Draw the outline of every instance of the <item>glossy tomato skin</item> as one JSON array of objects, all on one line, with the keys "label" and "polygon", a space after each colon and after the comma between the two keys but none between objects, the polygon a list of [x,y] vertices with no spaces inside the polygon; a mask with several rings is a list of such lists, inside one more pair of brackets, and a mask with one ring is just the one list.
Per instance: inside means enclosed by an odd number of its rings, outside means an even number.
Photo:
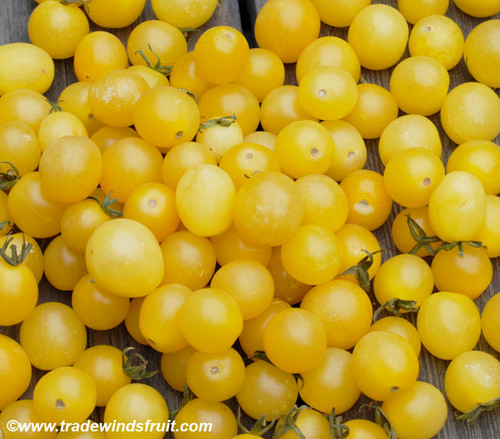
[{"label": "glossy tomato skin", "polygon": [[500,352],[500,330],[499,332],[500,325],[500,294],[496,293],[493,297],[492,296],[486,304],[482,312],[481,318],[482,330],[483,335],[490,346],[498,352]]},{"label": "glossy tomato skin", "polygon": [[301,374],[305,382],[299,390],[300,396],[306,403],[315,409],[325,414],[329,414],[335,407],[335,413],[340,414],[346,411],[354,405],[360,396],[360,391],[354,380],[352,372],[352,354],[342,349],[329,347],[326,351],[324,357],[316,367]]},{"label": "glossy tomato skin", "polygon": [[355,382],[363,393],[373,399],[381,401],[389,400],[415,383],[419,370],[419,363],[415,351],[408,341],[396,334],[386,331],[374,331],[366,334],[356,345],[353,351],[353,373]]},{"label": "glossy tomato skin", "polygon": [[34,366],[42,370],[49,370],[72,365],[76,358],[86,348],[87,338],[85,327],[74,311],[68,306],[58,302],[47,302],[37,306],[29,317],[22,322],[20,333],[20,342]]},{"label": "glossy tomato skin", "polygon": [[163,260],[160,247],[154,235],[148,228],[133,220],[119,218],[101,224],[90,237],[86,248],[86,263],[90,274],[101,287],[111,293],[126,297],[140,297],[146,295],[159,286],[164,274]]},{"label": "glossy tomato skin", "polygon": [[8,197],[8,208],[11,216],[14,222],[21,230],[35,238],[45,238],[57,235],[60,231],[60,221],[67,204],[56,201],[49,197],[43,189],[39,172],[25,174],[11,190]]},{"label": "glossy tomato skin", "polygon": [[386,401],[382,404],[382,409],[400,438],[414,438],[429,439],[435,436],[443,427],[446,421],[448,411],[445,398],[441,391],[431,384],[423,381],[416,381],[413,385],[390,400]]},{"label": "glossy tomato skin", "polygon": [[301,52],[308,44],[319,36],[320,26],[320,17],[318,12],[312,3],[301,0],[286,1],[282,0],[273,0],[266,3],[262,9],[260,10],[255,23],[255,32],[257,43],[260,47],[274,51],[281,58],[284,63],[289,63],[296,62]]},{"label": "glossy tomato skin", "polygon": [[451,360],[463,352],[473,349],[476,345],[479,339],[481,331],[480,313],[471,298],[463,294],[448,292],[439,292],[431,295],[424,300],[417,316],[417,328],[423,344],[430,353],[439,358]]},{"label": "glossy tomato skin", "polygon": [[146,0],[127,0],[124,2],[120,0],[105,1],[101,0],[96,0],[84,6],[90,19],[99,26],[106,28],[122,28],[130,25],[140,16],[146,4]]},{"label": "glossy tomato skin", "polygon": [[214,13],[218,5],[217,0],[157,0],[152,0],[152,7],[155,14],[159,19],[180,28],[197,28],[207,22]]},{"label": "glossy tomato skin", "polygon": [[79,423],[85,421],[95,407],[96,401],[96,388],[92,379],[86,372],[81,369],[66,366],[57,368],[49,372],[38,381],[33,392],[33,401],[36,410],[45,422],[52,422],[60,424],[62,421]]},{"label": "glossy tomato skin", "polygon": [[18,89],[27,89],[44,94],[50,87],[53,81],[55,72],[54,62],[48,53],[39,47],[32,44],[21,42],[15,43],[5,44],[0,47],[0,95],[4,95],[7,92]]},{"label": "glossy tomato skin", "polygon": [[1,356],[0,381],[3,390],[0,396],[0,407],[2,411],[9,404],[13,402],[23,394],[30,384],[32,373],[31,365],[28,356],[20,344],[6,335],[0,334],[0,350]]},{"label": "glossy tomato skin", "polygon": [[[119,422],[129,423],[134,421],[142,423],[149,421],[163,424],[167,423],[169,415],[169,409],[162,395],[155,389],[148,385],[140,383],[132,383],[124,386],[117,390],[110,398],[104,412],[104,422],[108,423]],[[164,432],[156,430],[148,432],[134,432],[134,437],[152,439],[159,439],[164,436]],[[107,435],[110,439],[125,439],[130,437],[130,432],[117,431],[112,433],[108,432]]]},{"label": "glossy tomato skin", "polygon": [[259,419],[264,415],[269,422],[274,418],[279,418],[289,412],[295,403],[298,395],[298,385],[293,375],[286,373],[275,366],[264,361],[259,360],[251,364],[246,367],[245,379],[242,389],[237,393],[236,398],[240,406],[245,413],[255,419]]},{"label": "glossy tomato skin", "polygon": [[28,23],[28,31],[31,42],[43,49],[54,59],[64,59],[72,57],[80,40],[89,33],[89,25],[88,20],[84,12],[80,8],[75,5],[69,6],[64,5],[58,2],[45,2],[35,8],[30,16]]},{"label": "glossy tomato skin", "polygon": [[500,363],[497,358],[492,355],[485,352],[472,350],[464,352],[453,359],[449,364],[445,374],[445,392],[448,399],[453,406],[458,410],[462,412],[467,412],[476,408],[478,404],[484,403],[499,397],[500,391]]}]

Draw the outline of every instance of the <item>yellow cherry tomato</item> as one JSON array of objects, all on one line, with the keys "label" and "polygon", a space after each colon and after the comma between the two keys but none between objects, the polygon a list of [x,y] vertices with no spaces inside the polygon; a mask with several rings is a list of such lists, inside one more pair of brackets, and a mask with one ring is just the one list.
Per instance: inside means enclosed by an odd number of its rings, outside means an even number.
[{"label": "yellow cherry tomato", "polygon": [[499,329],[500,325],[500,294],[497,293],[490,298],[483,309],[481,317],[482,333],[489,345],[498,352],[500,352],[500,339],[499,335],[500,333]]},{"label": "yellow cherry tomato", "polygon": [[99,26],[106,28],[122,28],[131,25],[141,14],[146,4],[146,0],[126,0],[125,2],[122,0],[113,0],[109,1],[103,0],[91,0],[93,1],[85,5],[85,9],[90,19]]},{"label": "yellow cherry tomato", "polygon": [[54,62],[49,54],[41,48],[32,44],[21,42],[0,45],[0,96],[10,91],[18,89],[27,89],[44,94],[51,86],[54,78],[55,72]]},{"label": "yellow cherry tomato", "polygon": [[445,15],[449,5],[449,0],[398,0],[398,8],[409,23],[414,24],[421,19],[433,15]]}]

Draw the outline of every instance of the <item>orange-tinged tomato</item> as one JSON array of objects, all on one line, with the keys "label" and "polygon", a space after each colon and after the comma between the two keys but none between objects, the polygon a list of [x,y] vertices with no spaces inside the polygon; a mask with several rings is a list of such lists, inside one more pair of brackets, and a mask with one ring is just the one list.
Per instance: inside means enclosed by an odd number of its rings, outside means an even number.
[{"label": "orange-tinged tomato", "polygon": [[281,255],[283,266],[288,273],[300,282],[311,285],[317,285],[322,284],[331,280],[339,273],[340,266],[342,259],[342,250],[338,239],[332,231],[326,227],[314,224],[308,224],[300,226],[296,232],[282,245],[281,251]]},{"label": "orange-tinged tomato", "polygon": [[99,287],[91,276],[87,274],[83,276],[73,288],[72,299],[72,306],[75,312],[85,325],[90,328],[96,330],[109,330],[119,325],[125,318],[129,309],[129,299],[124,297],[111,294]]},{"label": "orange-tinged tomato", "polygon": [[[357,224],[346,223],[335,233],[339,240],[342,250],[342,261],[340,271],[343,274],[347,269],[356,265],[363,259],[367,257],[367,251],[371,253],[374,261],[368,269],[368,276],[370,280],[374,277],[380,266],[381,262],[381,248],[376,236],[365,227]],[[349,280],[357,284],[358,282],[354,274],[339,275],[338,277],[344,279]]]},{"label": "orange-tinged tomato", "polygon": [[303,384],[299,391],[301,397],[307,404],[325,414],[330,414],[334,408],[336,413],[339,414],[343,413],[352,407],[356,402],[360,395],[360,391],[354,380],[352,372],[352,354],[342,349],[330,347],[326,350],[324,357],[316,367],[306,372],[302,373],[303,380]]},{"label": "orange-tinged tomato", "polygon": [[268,93],[262,102],[261,109],[261,124],[265,131],[269,132],[276,135],[286,126],[291,122],[304,119],[317,121],[317,119],[306,112],[299,100],[299,88],[294,85],[284,85],[275,89]]},{"label": "orange-tinged tomato", "polygon": [[149,345],[159,352],[175,352],[186,347],[188,343],[181,332],[179,317],[181,308],[192,291],[186,286],[179,284],[166,284],[157,288],[146,297],[141,307],[139,318],[139,324],[140,330],[143,335],[148,341]]},{"label": "orange-tinged tomato", "polygon": [[111,196],[124,203],[132,191],[142,184],[152,182],[161,182],[161,170],[163,158],[159,150],[146,141],[138,137],[127,137],[119,140],[105,150],[102,156],[103,168],[100,180],[100,185],[105,193],[112,192]]},{"label": "orange-tinged tomato", "polygon": [[383,330],[392,332],[405,338],[413,347],[417,356],[419,356],[421,349],[421,342],[420,337],[416,328],[411,322],[402,317],[388,316],[375,321],[369,328],[369,332]]},{"label": "orange-tinged tomato", "polygon": [[485,251],[481,248],[473,247],[465,243],[459,249],[458,245],[449,250],[441,250],[434,256],[431,266],[436,287],[440,291],[447,291],[464,294],[472,299],[476,299],[487,289],[493,279],[493,266],[490,259]]},{"label": "orange-tinged tomato", "polygon": [[85,5],[85,9],[90,19],[99,26],[106,28],[122,28],[131,25],[141,14],[146,4],[146,0],[126,0],[125,2],[122,0],[95,0]]},{"label": "orange-tinged tomato", "polygon": [[298,393],[298,385],[293,375],[285,372],[273,365],[267,362],[259,360],[251,364],[246,367],[244,384],[241,390],[237,393],[236,398],[239,405],[246,414],[255,419],[259,419],[264,416],[267,421],[280,418],[289,412],[293,407],[297,399]]},{"label": "orange-tinged tomato", "polygon": [[352,282],[341,279],[335,279],[324,284],[315,286],[307,292],[301,303],[301,308],[311,311],[323,324],[326,330],[328,346],[346,349],[350,349],[357,343],[359,339],[367,333],[372,321],[373,313],[371,301],[366,293],[357,285]]},{"label": "orange-tinged tomato", "polygon": [[260,118],[260,107],[257,97],[249,90],[241,84],[232,83],[230,84],[224,84],[215,86],[209,89],[199,98],[198,105],[201,116],[201,122],[204,122],[215,117],[235,115],[243,133],[245,135],[256,130],[259,124]]},{"label": "orange-tinged tomato", "polygon": [[281,58],[284,63],[291,63],[296,62],[303,49],[312,41],[318,38],[320,30],[320,16],[317,9],[311,2],[304,0],[295,0],[291,1],[283,0],[270,0],[264,4],[257,16],[255,23],[255,35],[257,43],[260,47],[273,51]]},{"label": "orange-tinged tomato", "polygon": [[115,347],[107,345],[96,345],[87,349],[78,356],[73,367],[81,369],[88,373],[96,385],[97,396],[96,405],[101,407],[106,405],[113,393],[125,385],[130,384],[131,378],[125,374],[122,367],[123,355],[122,351]]},{"label": "orange-tinged tomato", "polygon": [[243,317],[238,305],[231,295],[219,289],[211,288],[204,288],[190,294],[180,309],[179,319],[181,332],[190,344],[199,351],[207,353],[220,353],[231,347],[239,336],[243,327]]},{"label": "orange-tinged tomato", "polygon": [[351,124],[343,120],[335,121],[323,121],[321,123],[330,133],[334,142],[334,147],[331,164],[326,174],[338,182],[342,181],[349,173],[363,168],[367,159],[367,151],[365,143],[359,131]]},{"label": "orange-tinged tomato", "polygon": [[263,338],[263,333],[264,329],[273,316],[282,310],[290,308],[289,304],[281,299],[275,297],[270,304],[265,310],[255,317],[244,321],[243,329],[239,337],[239,343],[246,354],[250,357],[259,351],[264,351]]},{"label": "orange-tinged tomato", "polygon": [[415,383],[419,372],[419,364],[417,356],[413,348],[407,340],[396,334],[386,331],[374,331],[368,333],[359,340],[353,351],[353,375],[356,383],[364,394],[373,399],[380,401],[389,400]]},{"label": "orange-tinged tomato", "polygon": [[280,172],[280,166],[275,152],[264,146],[252,143],[243,142],[235,145],[225,152],[220,161],[219,167],[225,170],[231,178],[237,190],[241,187],[247,179],[258,173],[269,171]]},{"label": "orange-tinged tomato", "polygon": [[276,141],[276,153],[282,172],[292,178],[298,178],[313,174],[323,174],[329,169],[334,148],[332,137],[326,128],[317,122],[306,120],[300,120],[292,122],[281,130]]},{"label": "orange-tinged tomato", "polygon": [[431,438],[438,434],[444,426],[447,419],[448,410],[445,398],[441,391],[433,385],[423,381],[416,381],[413,385],[393,398],[383,402],[382,408],[392,426],[396,432],[399,438]]},{"label": "orange-tinged tomato", "polygon": [[111,218],[103,209],[99,203],[94,199],[90,198],[70,205],[66,208],[61,218],[61,236],[63,241],[70,250],[80,253],[85,253],[86,246],[89,238],[95,229],[101,224],[111,219]]},{"label": "orange-tinged tomato", "polygon": [[375,422],[364,419],[351,419],[343,424],[348,427],[351,435],[355,438],[358,437],[365,437],[369,439],[386,439],[387,435],[384,429]]},{"label": "orange-tinged tomato", "polygon": [[204,288],[209,282],[215,270],[216,264],[216,256],[214,248],[209,239],[194,234],[186,230],[180,230],[167,237],[161,244],[161,248],[164,264],[164,276],[161,284],[176,283],[180,283],[194,290]]},{"label": "orange-tinged tomato", "polygon": [[398,106],[396,101],[392,95],[384,88],[376,84],[365,83],[357,85],[358,97],[351,111],[343,119],[353,125],[359,132],[363,138],[368,139],[378,138],[388,124],[398,117]]},{"label": "orange-tinged tomato", "polygon": [[171,86],[188,90],[198,98],[213,85],[201,77],[194,63],[194,55],[193,51],[189,51],[180,57],[173,67],[169,77]]},{"label": "orange-tinged tomato", "polygon": [[162,183],[154,182],[142,184],[133,190],[127,198],[124,207],[123,214],[124,218],[133,219],[145,225],[152,231],[159,242],[163,241],[170,235],[175,232],[179,224],[179,217],[175,205],[175,192],[170,188]]},{"label": "orange-tinged tomato", "polygon": [[209,286],[213,288],[224,290],[234,298],[238,304],[242,313],[244,320],[255,318],[263,312],[271,303],[274,293],[274,284],[273,279],[267,268],[258,262],[248,259],[240,259],[228,263],[219,269],[214,275]]},{"label": "orange-tinged tomato", "polygon": [[[152,144],[162,148],[171,147],[177,144],[192,140],[199,128],[200,120],[200,113],[193,98],[184,92],[174,87],[166,86],[159,86],[143,93],[136,103],[134,108],[133,121],[136,129],[140,136]],[[168,112],[164,111],[165,108],[170,108]]]},{"label": "orange-tinged tomato", "polygon": [[185,370],[186,365],[189,358],[196,350],[191,346],[189,345],[178,351],[171,353],[164,353],[161,358],[161,371],[164,378],[170,387],[180,392],[183,392],[186,381]]},{"label": "orange-tinged tomato", "polygon": [[[408,216],[422,229],[426,236],[430,237],[435,236],[435,234],[430,225],[428,213],[428,206],[417,208],[410,208],[404,209],[396,215],[392,224],[391,233],[394,244],[399,251],[403,253],[408,253],[413,252],[418,256],[422,257],[429,256],[430,254],[426,246],[418,244],[418,250],[416,250],[417,242],[411,233]],[[443,243],[439,240],[428,244],[433,252]],[[413,251],[415,247],[416,252]]]},{"label": "orange-tinged tomato", "polygon": [[239,77],[234,81],[249,89],[257,98],[261,102],[268,93],[278,87],[283,85],[285,77],[285,71],[283,63],[279,57],[273,52],[269,50],[260,48],[250,48],[248,59]]},{"label": "orange-tinged tomato", "polygon": [[230,262],[242,259],[250,259],[261,263],[262,265],[267,266],[271,258],[272,248],[265,246],[256,246],[249,244],[243,240],[236,230],[233,224],[231,227],[221,234],[210,238],[216,254],[217,262],[222,266]]},{"label": "orange-tinged tomato", "polygon": [[[312,41],[301,53],[297,61],[296,70],[296,77],[299,84],[307,73],[316,67],[328,65],[340,67],[349,73],[353,78],[355,82],[358,82],[360,75],[360,65],[358,57],[350,45],[344,40],[338,37],[330,36],[325,36]],[[369,4],[366,0],[360,0]]]},{"label": "orange-tinged tomato", "polygon": [[374,171],[362,169],[351,173],[344,178],[340,184],[346,195],[349,206],[349,214],[346,222],[362,225],[369,230],[374,230],[383,225],[388,218],[392,208],[392,200],[387,192],[385,188],[383,176]]},{"label": "orange-tinged tomato", "polygon": [[216,26],[208,29],[202,34],[196,43],[193,50],[195,67],[202,78],[213,84],[226,84],[234,81],[242,74],[247,62],[249,55],[249,46],[243,34],[235,28],[230,26]]},{"label": "orange-tinged tomato", "polygon": [[267,267],[272,275],[275,285],[275,297],[283,300],[291,305],[299,303],[307,292],[311,289],[311,285],[308,285],[297,280],[288,273],[283,266],[281,255],[281,246],[272,247],[271,258]]},{"label": "orange-tinged tomato", "polygon": [[159,19],[180,28],[198,28],[207,22],[215,12],[218,4],[217,0],[152,0],[152,7],[155,14]]}]

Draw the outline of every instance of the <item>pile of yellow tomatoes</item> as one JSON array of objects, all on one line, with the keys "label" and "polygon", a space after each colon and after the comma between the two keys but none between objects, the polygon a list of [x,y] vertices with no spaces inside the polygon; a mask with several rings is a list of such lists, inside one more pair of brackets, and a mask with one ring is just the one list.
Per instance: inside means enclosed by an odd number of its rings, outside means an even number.
[{"label": "pile of yellow tomatoes", "polygon": [[[253,29],[258,47],[252,49],[241,31],[222,22],[195,32],[223,8],[216,0],[151,0],[154,18],[132,26],[143,13],[147,0],[38,0],[27,24],[30,42],[14,42],[0,47],[0,327],[20,326],[17,339],[0,333],[0,438],[79,439],[163,438],[165,431],[14,434],[7,429],[8,421],[83,424],[97,407],[104,407],[101,422],[173,422],[180,424],[211,423],[212,432],[173,431],[174,439],[229,439],[261,436],[291,439],[370,438],[430,439],[440,432],[448,419],[448,402],[468,420],[500,404],[500,293],[494,294],[480,310],[475,301],[500,275],[491,260],[500,256],[500,100],[500,1],[453,0],[456,8],[481,20],[465,38],[460,26],[447,16],[449,0],[401,0],[374,4],[369,0],[267,0],[258,11]],[[166,406],[165,393],[148,384],[151,373],[143,356],[111,345],[88,346],[88,330],[109,331],[123,324],[137,344],[148,346],[148,357],[161,352],[161,372],[168,386],[186,396],[181,407]],[[421,378],[420,346],[443,363],[444,383],[430,383]],[[46,97],[62,60],[73,58],[69,83],[52,103]],[[71,307],[58,301],[39,303],[39,284],[43,276],[55,289],[71,293]],[[338,416],[353,407],[362,396],[376,412],[377,423],[364,419],[341,420]],[[388,87],[366,81],[361,72],[376,71],[389,76]],[[469,81],[454,85],[453,76],[460,62],[470,73]],[[346,29],[346,38],[320,35],[321,25]],[[382,249],[379,240],[384,226],[394,244]],[[246,432],[232,406],[236,405],[246,414]],[[32,383],[32,366],[47,373]],[[113,30],[129,27],[125,43]],[[17,400],[33,384],[32,398]],[[476,349],[482,335],[487,349]],[[198,38],[190,51],[187,40]]]}]

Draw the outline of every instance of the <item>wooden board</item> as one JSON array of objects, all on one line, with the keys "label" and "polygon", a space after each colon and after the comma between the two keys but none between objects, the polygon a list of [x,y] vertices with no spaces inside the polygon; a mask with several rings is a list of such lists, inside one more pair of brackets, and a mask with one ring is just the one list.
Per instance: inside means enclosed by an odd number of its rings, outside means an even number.
[{"label": "wooden board", "polygon": [[[22,41],[29,41],[27,31],[27,22],[29,15],[37,4],[32,0],[3,0],[0,9],[0,44]],[[231,25],[243,31],[252,43],[251,33],[256,15],[265,1],[260,0],[224,0],[212,18],[201,30],[219,24]],[[453,415],[453,408],[449,405],[450,413],[446,426],[437,437],[443,439],[461,438],[472,439],[486,438],[491,439],[500,437],[499,410],[484,414],[478,422],[470,426],[456,421]],[[139,345],[130,337],[123,324],[111,331],[96,331],[88,330],[88,345],[111,344],[121,349],[132,345],[150,361],[152,369],[159,369],[160,355],[151,349]],[[435,359],[423,349],[421,356],[421,368],[420,379],[431,382],[443,391],[444,372],[448,362]],[[50,99],[55,101],[62,90],[76,80],[71,60],[56,61],[56,78],[53,85],[47,94]],[[40,303],[50,301],[59,301],[70,305],[70,293],[57,291],[44,279],[40,285]],[[164,395],[170,408],[175,409],[179,407],[181,395],[168,388],[160,374],[148,381]],[[465,35],[482,20],[470,17],[458,10],[451,4],[447,15],[454,19],[461,27]],[[388,224],[375,232],[383,248],[387,250],[385,258],[394,255],[396,251],[390,238],[390,223],[400,208],[396,206]],[[489,289],[476,301],[480,310],[492,295],[500,290],[500,262],[498,257],[494,262],[495,270],[494,279]],[[378,72],[363,69],[362,74],[366,80],[387,87],[391,69]],[[376,152],[377,141],[366,141],[369,152],[367,168],[382,171],[383,167]],[[463,62],[451,71],[451,87],[467,80],[472,80]],[[361,404],[368,402],[363,396],[356,406],[344,415],[344,419],[359,417],[372,418],[372,414],[366,411],[360,411]],[[437,116],[432,116],[432,120],[438,126],[443,144],[445,157],[452,151],[453,145],[443,132]],[[321,35],[333,35],[346,39],[347,32],[345,28],[339,29],[323,25]],[[0,327],[0,332],[19,340],[19,325],[11,328]],[[146,7],[138,22],[155,18],[149,0]],[[114,31],[124,43],[135,24],[126,28]],[[481,338],[478,348],[494,355],[498,358],[498,354]],[[287,65],[287,83],[295,84],[294,65]],[[33,384],[22,398],[30,398],[36,381],[43,373],[35,369]],[[193,47],[201,32],[189,35],[189,48]],[[396,7],[396,0],[374,0],[373,3],[385,3]],[[93,414],[95,419],[101,419],[102,409]],[[244,419],[244,423],[249,426],[251,421]],[[234,408],[236,404],[232,401],[228,404]],[[408,317],[414,320],[414,316]]]}]

